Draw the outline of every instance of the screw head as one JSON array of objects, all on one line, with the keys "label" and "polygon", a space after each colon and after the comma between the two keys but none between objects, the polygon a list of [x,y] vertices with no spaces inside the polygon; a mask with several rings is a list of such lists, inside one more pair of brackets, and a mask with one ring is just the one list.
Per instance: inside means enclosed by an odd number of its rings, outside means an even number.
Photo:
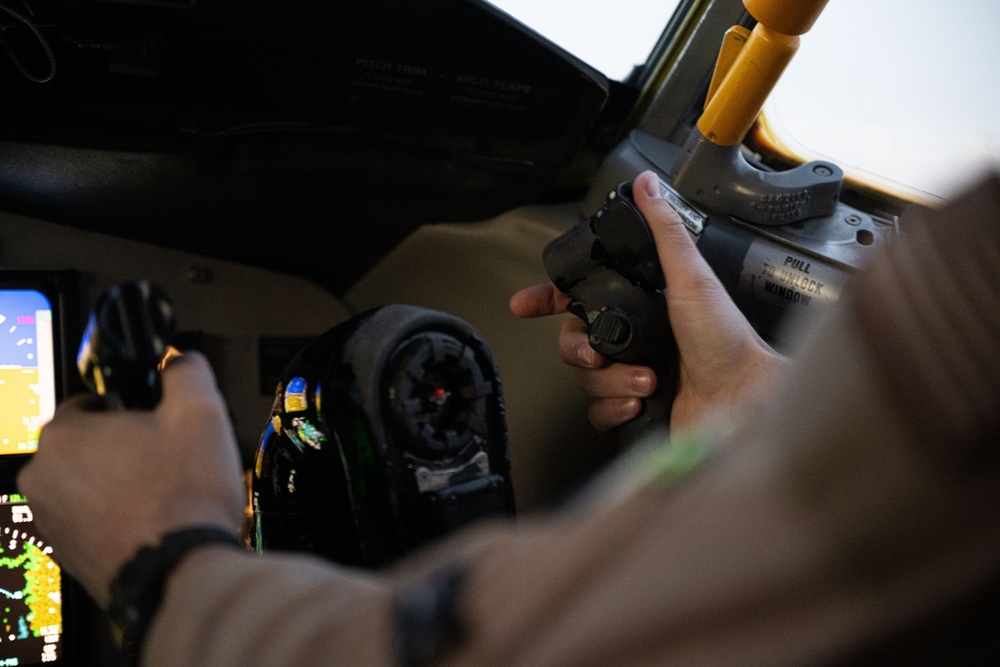
[{"label": "screw head", "polygon": [[214,278],[211,268],[200,264],[194,264],[189,266],[186,273],[187,280],[192,284],[201,285],[211,283]]}]

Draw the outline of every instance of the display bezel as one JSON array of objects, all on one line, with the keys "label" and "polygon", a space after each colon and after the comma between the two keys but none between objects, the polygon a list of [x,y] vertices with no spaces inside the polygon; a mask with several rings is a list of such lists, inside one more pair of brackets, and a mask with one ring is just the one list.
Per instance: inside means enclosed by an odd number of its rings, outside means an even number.
[{"label": "display bezel", "polygon": [[[57,404],[68,395],[79,390],[82,386],[72,362],[73,356],[72,345],[80,336],[79,299],[79,274],[72,270],[50,270],[0,269],[0,291],[11,290],[34,290],[47,297],[52,309],[52,353],[54,365],[55,400]],[[13,479],[18,469],[31,454],[8,453],[0,455],[0,480]]]},{"label": "display bezel", "polygon": [[[82,325],[80,317],[80,276],[75,270],[0,269],[0,290],[34,290],[45,296],[51,307],[53,376],[56,405],[66,397],[82,389],[82,384],[75,370],[73,347],[78,344]],[[18,663],[22,667],[45,664],[63,667],[79,664],[80,646],[80,622],[79,605],[86,602],[86,597],[72,579],[64,575],[61,578],[62,621],[61,648],[57,661]],[[33,453],[0,453],[0,495],[9,497],[19,493],[16,483],[17,472]],[[30,508],[30,497],[25,502]],[[0,650],[0,659],[5,658]]]}]

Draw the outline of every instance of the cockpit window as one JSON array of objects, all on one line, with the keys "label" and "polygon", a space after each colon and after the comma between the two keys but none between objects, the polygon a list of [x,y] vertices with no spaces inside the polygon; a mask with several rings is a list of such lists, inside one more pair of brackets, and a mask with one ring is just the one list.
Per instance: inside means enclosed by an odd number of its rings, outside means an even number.
[{"label": "cockpit window", "polygon": [[859,171],[938,197],[946,197],[986,165],[1000,166],[1000,128],[996,111],[1000,106],[1000,87],[995,85],[995,68],[1000,59],[1000,42],[994,33],[1000,24],[1000,4],[993,0],[952,0],[944,4],[906,0],[836,0],[828,3],[811,31],[803,35],[800,48],[763,108],[766,125],[776,139],[801,159],[825,158]]},{"label": "cockpit window", "polygon": [[645,64],[680,0],[620,0],[610,3],[606,0],[491,0],[491,3],[601,72],[610,79],[625,80],[635,67]]}]

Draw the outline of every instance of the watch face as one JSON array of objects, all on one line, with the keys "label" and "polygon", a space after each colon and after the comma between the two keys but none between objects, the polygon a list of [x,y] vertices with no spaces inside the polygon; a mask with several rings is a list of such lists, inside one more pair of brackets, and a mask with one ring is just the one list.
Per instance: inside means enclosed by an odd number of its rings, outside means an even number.
[{"label": "watch face", "polygon": [[1,494],[0,499],[0,605],[0,665],[30,665],[55,662],[61,655],[63,624],[61,582],[61,570],[52,557],[52,549],[41,540],[34,530],[32,512],[24,497],[17,494]]}]

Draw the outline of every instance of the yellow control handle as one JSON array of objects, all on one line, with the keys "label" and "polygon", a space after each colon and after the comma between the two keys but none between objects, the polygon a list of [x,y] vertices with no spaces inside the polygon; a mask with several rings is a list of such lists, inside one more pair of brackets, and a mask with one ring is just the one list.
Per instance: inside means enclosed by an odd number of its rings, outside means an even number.
[{"label": "yellow control handle", "polygon": [[705,105],[706,107],[720,87],[725,76],[732,67],[751,34],[750,30],[742,26],[737,25],[730,28],[725,34],[722,46],[718,55],[715,69],[707,92]]},{"label": "yellow control handle", "polygon": [[799,36],[809,31],[826,5],[828,0],[743,0],[744,7],[759,23],[763,23],[769,28],[786,35]]},{"label": "yellow control handle", "polygon": [[766,99],[799,46],[799,36],[810,29],[828,0],[743,0],[746,8],[758,22],[747,38],[745,29],[735,28],[727,33],[717,64],[704,111],[697,125],[701,134],[714,144],[731,147],[740,143],[754,122]]}]

